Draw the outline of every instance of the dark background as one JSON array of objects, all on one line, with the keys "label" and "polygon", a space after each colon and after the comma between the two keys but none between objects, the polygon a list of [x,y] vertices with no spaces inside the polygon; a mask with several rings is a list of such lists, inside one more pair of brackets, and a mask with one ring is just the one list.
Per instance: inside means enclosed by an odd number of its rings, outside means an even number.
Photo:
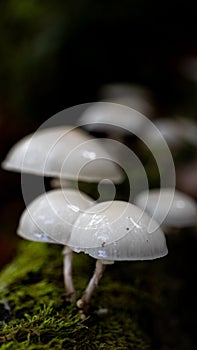
[{"label": "dark background", "polygon": [[[0,0],[0,160],[3,160],[11,146],[23,136],[35,130],[43,122],[51,116],[65,108],[79,104],[98,100],[98,90],[104,84],[118,82],[137,84],[147,87],[152,91],[155,102],[155,115],[159,117],[166,116],[181,115],[188,118],[196,119],[196,109],[197,83],[186,78],[181,69],[183,60],[188,57],[197,57],[197,12],[193,1],[186,1],[182,4],[178,0],[165,2],[138,0],[107,1],[99,0],[60,1],[16,0]],[[0,269],[14,256],[17,243],[17,238],[15,233],[19,217],[24,207],[20,184],[20,175],[0,170]]]}]

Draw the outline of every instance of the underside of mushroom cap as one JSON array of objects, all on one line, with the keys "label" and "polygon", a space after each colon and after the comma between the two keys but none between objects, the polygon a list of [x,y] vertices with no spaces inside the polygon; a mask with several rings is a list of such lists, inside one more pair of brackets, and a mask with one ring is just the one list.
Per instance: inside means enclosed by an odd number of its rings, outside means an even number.
[{"label": "underside of mushroom cap", "polygon": [[28,205],[21,217],[17,231],[18,235],[30,240],[35,241],[66,244],[69,238],[73,224],[80,212],[82,212],[88,207],[92,205],[92,199],[86,195],[74,189],[65,189],[63,190],[52,190],[41,195]]},{"label": "underside of mushroom cap", "polygon": [[67,244],[72,249],[77,252],[84,252],[97,259],[112,260],[146,260],[158,258],[167,254],[167,249],[165,237],[161,229],[159,228],[157,223],[138,207],[130,203],[119,201],[115,201],[111,202],[102,202],[86,210],[84,213],[80,214],[74,225],[70,238]]},{"label": "underside of mushroom cap", "polygon": [[108,178],[117,183],[123,181],[124,176],[120,168],[115,162],[113,156],[106,151],[99,140],[89,136],[86,132],[71,126],[61,126],[44,129],[40,129],[33,134],[27,136],[18,142],[9,152],[2,165],[3,169],[45,176],[66,178],[69,179],[93,182],[98,182],[104,178]]}]

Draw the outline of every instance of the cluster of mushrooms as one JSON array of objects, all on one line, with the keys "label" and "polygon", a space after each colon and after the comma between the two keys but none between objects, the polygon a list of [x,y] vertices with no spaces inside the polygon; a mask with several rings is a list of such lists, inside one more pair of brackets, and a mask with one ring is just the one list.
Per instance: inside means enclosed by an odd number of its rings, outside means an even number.
[{"label": "cluster of mushrooms", "polygon": [[[13,171],[51,177],[55,184],[61,183],[63,187],[53,189],[40,195],[28,204],[21,216],[17,232],[19,236],[32,241],[54,243],[63,245],[63,271],[67,301],[72,302],[76,301],[76,292],[72,277],[72,266],[73,252],[78,253],[82,252],[97,260],[95,270],[81,298],[77,301],[77,305],[83,315],[88,311],[91,297],[101,278],[107,265],[112,264],[116,261],[143,260],[151,260],[165,256],[168,252],[164,233],[167,227],[180,227],[196,225],[197,209],[195,201],[188,196],[176,190],[168,214],[163,222],[163,227],[157,223],[169,202],[172,192],[171,188],[149,190],[149,193],[143,192],[138,194],[132,203],[118,200],[109,200],[96,202],[89,196],[71,185],[79,180],[89,183],[98,183],[104,179],[108,179],[116,183],[121,183],[124,179],[123,173],[112,153],[104,148],[100,141],[81,128],[63,125],[38,130],[35,134],[28,135],[17,143],[9,152],[2,165],[4,169]],[[155,206],[161,197],[160,205],[155,211]]]}]

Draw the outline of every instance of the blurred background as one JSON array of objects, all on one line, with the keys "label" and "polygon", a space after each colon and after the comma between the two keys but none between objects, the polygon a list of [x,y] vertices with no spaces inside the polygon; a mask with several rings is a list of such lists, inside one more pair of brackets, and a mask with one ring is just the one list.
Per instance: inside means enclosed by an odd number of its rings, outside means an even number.
[{"label": "blurred background", "polygon": [[[193,1],[179,2],[178,0],[161,2],[151,0],[93,1],[86,0],[70,1],[49,0],[41,2],[37,0],[0,0],[0,160],[2,161],[13,144],[28,133],[35,131],[40,124],[54,114],[68,107],[87,102],[93,102],[105,97],[104,86],[116,84],[125,84],[146,89],[151,94],[153,107],[152,118],[172,118],[179,116],[196,123],[197,97],[197,12]],[[19,217],[24,207],[20,184],[20,174],[0,170],[0,269],[9,262],[15,254],[17,244],[16,229]],[[196,199],[197,190],[188,190],[187,186],[179,185],[179,187],[190,194]],[[196,173],[192,176],[196,182]]]}]

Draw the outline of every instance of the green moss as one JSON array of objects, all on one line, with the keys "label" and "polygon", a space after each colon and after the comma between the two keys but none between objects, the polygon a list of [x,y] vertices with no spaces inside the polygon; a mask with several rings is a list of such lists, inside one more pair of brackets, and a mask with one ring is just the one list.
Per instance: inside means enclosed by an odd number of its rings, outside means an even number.
[{"label": "green moss", "polygon": [[[1,305],[2,309],[0,327],[0,339],[1,349],[22,349],[96,349],[149,349],[149,344],[147,336],[139,324],[139,307],[136,307],[136,303],[139,298],[135,287],[128,283],[124,284],[120,294],[120,283],[115,276],[117,272],[113,267],[109,267],[99,289],[93,296],[91,308],[89,315],[85,320],[81,320],[76,306],[67,304],[65,300],[65,292],[63,283],[61,246],[50,245],[25,241],[20,242],[17,256],[9,266],[1,273],[0,278]],[[74,260],[74,279],[79,296],[80,295],[93,271],[95,261],[82,254],[76,254]],[[110,312],[101,314],[97,312],[99,308],[108,308]],[[141,298],[145,300],[147,296],[142,293]]]}]

